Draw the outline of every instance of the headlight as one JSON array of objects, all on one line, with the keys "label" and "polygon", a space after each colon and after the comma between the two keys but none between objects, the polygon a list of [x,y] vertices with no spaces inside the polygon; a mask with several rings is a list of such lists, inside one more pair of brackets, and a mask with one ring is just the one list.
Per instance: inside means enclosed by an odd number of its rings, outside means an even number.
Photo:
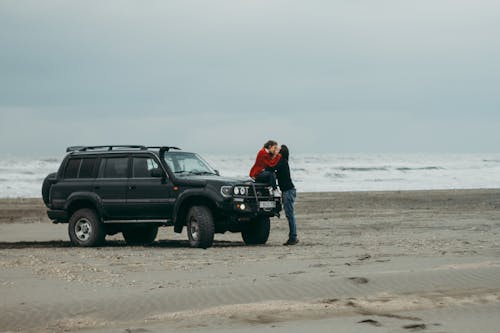
[{"label": "headlight", "polygon": [[222,186],[220,191],[221,191],[222,196],[226,197],[230,197],[232,194],[232,186]]},{"label": "headlight", "polygon": [[243,186],[235,186],[233,189],[234,196],[235,195],[239,195],[243,196],[248,194],[248,188]]}]

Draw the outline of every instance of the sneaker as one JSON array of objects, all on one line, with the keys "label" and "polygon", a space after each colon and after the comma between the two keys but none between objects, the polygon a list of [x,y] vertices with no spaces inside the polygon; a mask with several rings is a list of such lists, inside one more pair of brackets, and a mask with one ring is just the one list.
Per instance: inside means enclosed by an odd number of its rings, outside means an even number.
[{"label": "sneaker", "polygon": [[299,243],[299,240],[297,239],[288,239],[286,243],[282,244],[285,246],[290,246],[295,245]]}]

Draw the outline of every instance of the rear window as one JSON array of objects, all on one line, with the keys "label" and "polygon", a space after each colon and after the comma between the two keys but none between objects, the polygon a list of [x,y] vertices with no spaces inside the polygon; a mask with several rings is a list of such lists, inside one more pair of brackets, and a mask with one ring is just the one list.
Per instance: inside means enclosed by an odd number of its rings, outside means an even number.
[{"label": "rear window", "polygon": [[96,162],[96,158],[74,158],[69,160],[65,171],[64,178],[70,179],[81,178],[92,178],[94,173],[94,169]]},{"label": "rear window", "polygon": [[78,173],[80,168],[81,160],[82,159],[70,159],[66,167],[64,175],[64,178],[78,178]]},{"label": "rear window", "polygon": [[128,178],[128,157],[115,157],[113,158],[103,158],[101,164],[99,175],[99,177],[104,178]]}]

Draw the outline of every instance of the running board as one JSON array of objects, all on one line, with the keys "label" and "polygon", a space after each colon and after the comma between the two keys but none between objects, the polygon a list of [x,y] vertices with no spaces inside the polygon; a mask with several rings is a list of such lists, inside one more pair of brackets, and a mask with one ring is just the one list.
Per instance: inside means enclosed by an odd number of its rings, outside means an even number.
[{"label": "running board", "polygon": [[163,220],[165,219],[158,220],[152,219],[149,219],[145,220],[104,220],[103,223],[108,224],[121,224],[140,223],[153,223],[160,224],[166,226],[173,226],[173,221],[169,220]]}]

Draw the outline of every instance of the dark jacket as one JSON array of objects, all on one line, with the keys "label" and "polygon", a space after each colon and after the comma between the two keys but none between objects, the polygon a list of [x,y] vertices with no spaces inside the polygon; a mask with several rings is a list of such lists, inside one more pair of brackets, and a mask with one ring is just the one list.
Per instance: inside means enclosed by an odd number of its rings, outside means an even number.
[{"label": "dark jacket", "polygon": [[282,192],[286,192],[287,191],[295,188],[295,187],[291,179],[289,163],[288,162],[288,158],[284,156],[282,156],[282,157],[278,164],[274,167],[269,167],[265,169],[268,171],[276,171],[277,178],[279,187]]}]

